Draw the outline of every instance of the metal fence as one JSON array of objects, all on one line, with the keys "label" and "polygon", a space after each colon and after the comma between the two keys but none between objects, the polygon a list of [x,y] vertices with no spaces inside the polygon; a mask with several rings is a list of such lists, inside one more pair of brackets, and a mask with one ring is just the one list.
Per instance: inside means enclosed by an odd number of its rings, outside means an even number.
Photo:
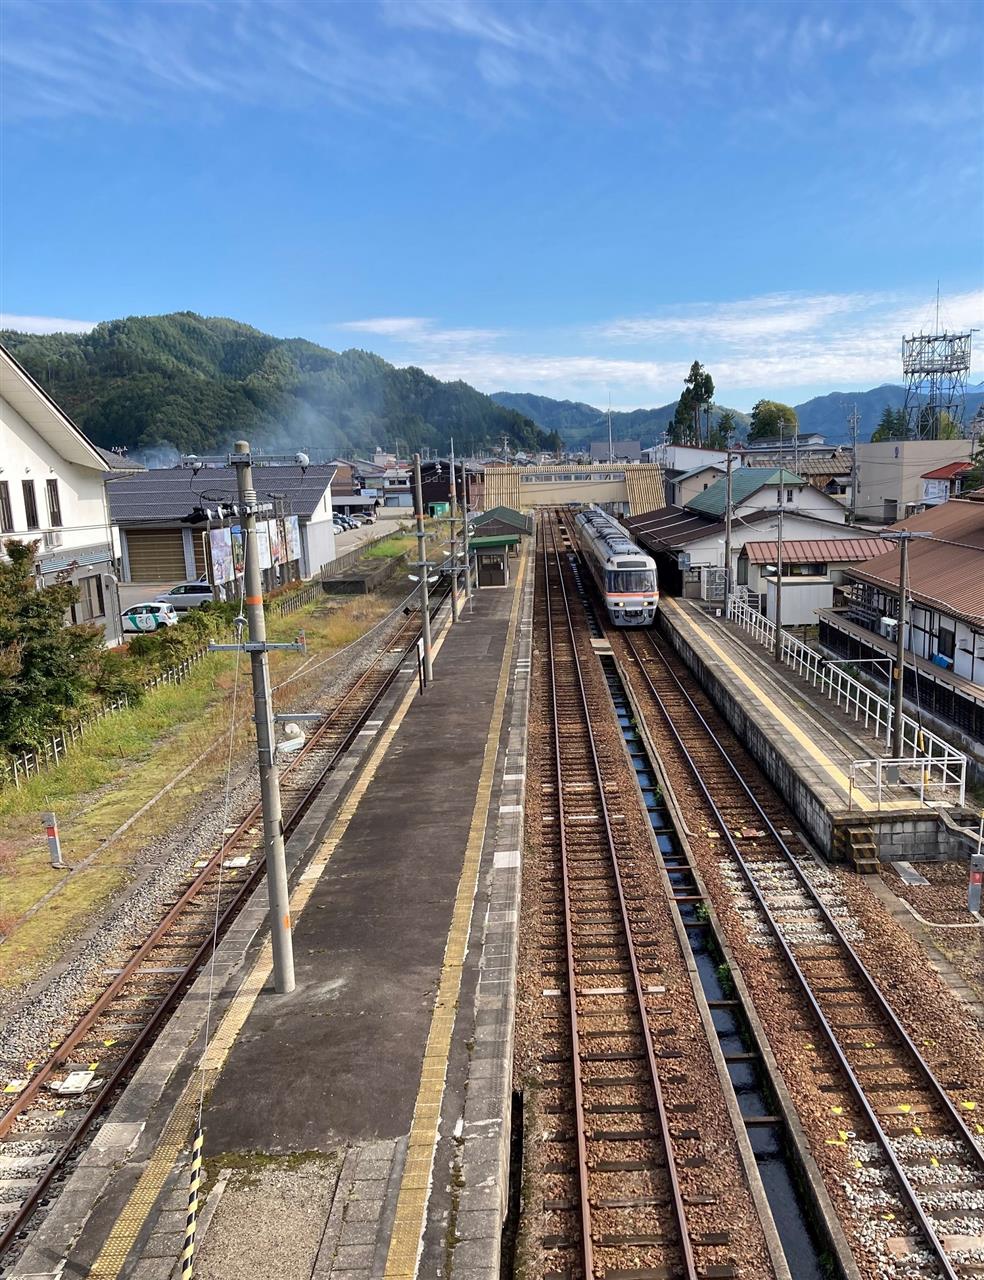
[{"label": "metal fence", "polygon": [[[877,762],[858,760],[852,765],[852,777],[867,778],[881,803],[885,771],[892,768],[892,776],[898,775],[898,784],[918,789],[921,801],[925,800],[928,788],[938,798],[958,796],[957,804],[963,805],[965,797],[967,757],[945,741],[903,713],[902,722],[902,750],[899,759],[884,759]],[[843,667],[830,664],[822,654],[806,645],[784,630],[781,640],[781,660],[875,736],[891,746],[893,710],[891,703],[850,675]],[[766,648],[775,649],[775,623],[732,596],[729,602],[729,618],[745,629]]]},{"label": "metal fence", "polygon": [[[26,752],[16,756],[0,757],[0,787],[12,785],[17,789],[30,778],[59,764],[77,742],[81,741],[90,729],[108,716],[116,714],[129,706],[129,700],[124,694],[117,698],[108,701],[86,718],[63,729],[46,740],[33,752]],[[203,648],[173,667],[144,682],[143,688],[148,691],[167,685],[180,684],[210,650]]]},{"label": "metal fence", "polygon": [[324,588],[321,580],[316,580],[299,588],[283,598],[272,602],[274,608],[280,617],[286,616],[310,603],[317,601],[324,595]]}]

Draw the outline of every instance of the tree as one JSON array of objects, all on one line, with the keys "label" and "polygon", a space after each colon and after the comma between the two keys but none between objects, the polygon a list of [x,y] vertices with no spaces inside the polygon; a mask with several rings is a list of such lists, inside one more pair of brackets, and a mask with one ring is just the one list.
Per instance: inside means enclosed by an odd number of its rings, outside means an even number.
[{"label": "tree", "polygon": [[877,425],[871,437],[871,443],[894,440],[903,440],[908,438],[909,432],[904,409],[894,410],[886,405],[882,412]]},{"label": "tree", "polygon": [[737,419],[734,411],[726,408],[720,415],[713,429],[713,441],[708,440],[715,447],[730,447],[738,427]]},{"label": "tree", "polygon": [[711,376],[698,361],[694,361],[685,380],[684,389],[677,404],[673,421],[672,433],[675,443],[691,443],[700,444],[702,440],[701,417],[702,411],[708,419],[710,407],[714,392],[714,383]]},{"label": "tree", "polygon": [[79,600],[77,588],[66,582],[35,588],[34,569],[38,543],[7,540],[4,546],[8,559],[0,561],[0,747],[15,751],[30,750],[67,718],[67,711],[83,709],[98,683],[105,658],[102,630],[95,626],[65,625],[66,611]]},{"label": "tree", "polygon": [[798,432],[798,419],[795,410],[790,406],[779,402],[762,399],[753,406],[748,436],[749,443],[756,440],[775,438],[792,439]]}]

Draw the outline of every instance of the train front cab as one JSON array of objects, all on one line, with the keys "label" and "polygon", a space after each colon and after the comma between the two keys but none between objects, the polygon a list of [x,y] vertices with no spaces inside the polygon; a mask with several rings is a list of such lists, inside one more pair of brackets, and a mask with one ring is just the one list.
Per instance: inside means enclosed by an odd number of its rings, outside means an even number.
[{"label": "train front cab", "polygon": [[617,626],[650,626],[654,622],[658,605],[659,595],[655,566],[651,565],[644,569],[620,570],[608,569],[606,574],[605,593],[606,606],[612,623]]}]

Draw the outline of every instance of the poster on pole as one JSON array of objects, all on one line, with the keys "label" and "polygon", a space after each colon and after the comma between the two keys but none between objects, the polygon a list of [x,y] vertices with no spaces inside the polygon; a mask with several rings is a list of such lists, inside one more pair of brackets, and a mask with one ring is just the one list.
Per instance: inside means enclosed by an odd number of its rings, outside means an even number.
[{"label": "poster on pole", "polygon": [[237,577],[243,574],[245,559],[245,539],[242,527],[234,524],[230,529],[234,573]]},{"label": "poster on pole", "polygon": [[287,545],[286,552],[286,558],[288,562],[301,561],[301,544],[298,518],[295,514],[286,518],[285,523],[286,541]]},{"label": "poster on pole", "polygon": [[214,584],[220,585],[232,581],[234,576],[231,531],[227,528],[220,528],[210,530],[210,545]]},{"label": "poster on pole", "polygon": [[256,540],[258,551],[259,566],[261,570],[268,569],[272,566],[268,521],[258,520],[256,527]]},{"label": "poster on pole", "polygon": [[270,547],[272,563],[275,567],[284,564],[284,544],[281,521],[277,519],[268,521],[269,529]]}]

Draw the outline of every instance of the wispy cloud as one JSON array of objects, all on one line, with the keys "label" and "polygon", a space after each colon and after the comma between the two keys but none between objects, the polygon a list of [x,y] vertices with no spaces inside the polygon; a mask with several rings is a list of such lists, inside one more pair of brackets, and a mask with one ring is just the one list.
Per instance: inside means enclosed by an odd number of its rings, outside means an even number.
[{"label": "wispy cloud", "polygon": [[21,315],[9,313],[0,313],[0,329],[36,334],[67,333],[87,333],[99,322],[64,318],[32,315]]},{"label": "wispy cloud", "polygon": [[[711,369],[722,401],[746,409],[757,393],[793,400],[825,390],[849,390],[901,380],[901,339],[903,334],[935,328],[935,298],[888,293],[801,294],[781,293],[725,302],[669,308],[652,315],[621,318],[583,328],[536,332],[503,331],[491,328],[445,328],[431,318],[389,317],[349,322],[344,329],[373,335],[385,344],[383,354],[398,364],[419,364],[442,379],[463,379],[484,390],[523,390],[602,403],[610,392],[619,405],[652,405],[675,399],[691,361],[697,357]],[[984,289],[946,295],[940,313],[940,327],[963,331],[979,323],[984,313]]]}]

